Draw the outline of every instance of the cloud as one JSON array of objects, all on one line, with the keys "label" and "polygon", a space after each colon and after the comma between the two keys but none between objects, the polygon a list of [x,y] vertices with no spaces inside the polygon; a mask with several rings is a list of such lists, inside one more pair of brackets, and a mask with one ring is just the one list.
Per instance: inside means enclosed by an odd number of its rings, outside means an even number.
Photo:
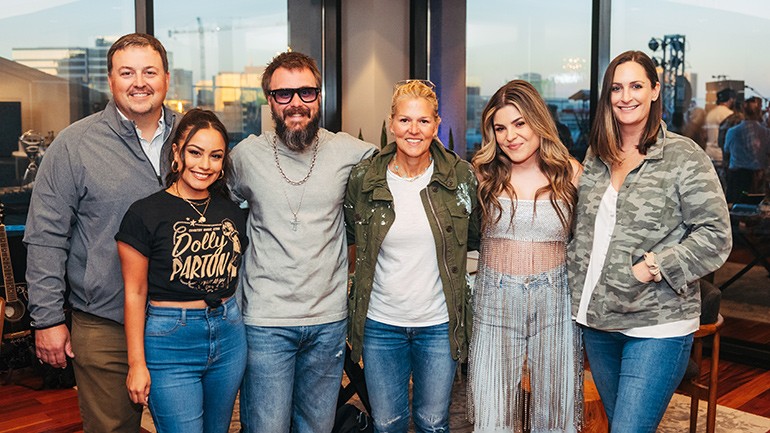
[{"label": "cloud", "polygon": [[22,15],[31,14],[40,11],[72,3],[75,3],[80,0],[4,0],[3,3],[2,8],[0,8],[0,20]]}]

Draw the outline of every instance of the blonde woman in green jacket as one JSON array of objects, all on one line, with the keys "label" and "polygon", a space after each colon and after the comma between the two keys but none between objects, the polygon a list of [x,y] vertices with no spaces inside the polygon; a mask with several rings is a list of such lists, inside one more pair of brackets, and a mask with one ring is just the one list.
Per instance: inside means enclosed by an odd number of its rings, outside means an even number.
[{"label": "blonde woman in green jacket", "polygon": [[447,431],[452,383],[458,361],[466,357],[470,323],[469,290],[466,278],[466,256],[469,238],[477,243],[478,229],[471,216],[476,205],[476,180],[469,163],[443,147],[436,137],[440,121],[437,100],[431,84],[420,81],[408,81],[398,85],[393,96],[389,128],[396,139],[378,154],[358,164],[351,173],[344,205],[349,242],[356,246],[355,275],[349,301],[350,319],[349,339],[356,362],[363,353],[365,375],[376,431],[407,432],[410,418],[408,384],[412,381],[415,432]]}]

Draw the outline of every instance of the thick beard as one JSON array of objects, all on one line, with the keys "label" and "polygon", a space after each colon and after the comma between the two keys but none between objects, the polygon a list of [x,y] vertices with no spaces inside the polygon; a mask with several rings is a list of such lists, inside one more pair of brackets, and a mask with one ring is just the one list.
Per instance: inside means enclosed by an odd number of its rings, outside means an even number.
[{"label": "thick beard", "polygon": [[[283,118],[283,114],[287,115],[291,115],[291,108],[282,113],[278,113],[274,110],[270,110],[276,126],[276,133],[281,139],[288,149],[295,152],[301,153],[308,149],[314,142],[319,129],[320,119],[320,112],[318,112],[311,119],[307,127],[299,130],[293,130],[288,128]],[[297,109],[305,113],[310,110]]]}]

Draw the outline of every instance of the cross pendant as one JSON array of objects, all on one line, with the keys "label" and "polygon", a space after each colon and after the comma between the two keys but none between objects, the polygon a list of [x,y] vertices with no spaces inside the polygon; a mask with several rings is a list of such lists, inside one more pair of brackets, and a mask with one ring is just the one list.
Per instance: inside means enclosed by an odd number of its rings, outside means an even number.
[{"label": "cross pendant", "polygon": [[293,220],[291,221],[292,229],[292,230],[296,232],[298,229],[299,221],[296,215],[295,215]]}]

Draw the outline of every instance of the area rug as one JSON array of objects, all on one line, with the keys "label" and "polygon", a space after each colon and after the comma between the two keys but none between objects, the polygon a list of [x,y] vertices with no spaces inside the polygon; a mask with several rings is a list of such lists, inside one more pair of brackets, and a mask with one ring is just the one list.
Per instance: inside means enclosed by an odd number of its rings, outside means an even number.
[{"label": "area rug", "polygon": [[[770,433],[770,419],[732,409],[722,406],[717,406],[717,422],[715,433]],[[657,433],[678,433],[687,432],[689,428],[689,421],[690,399],[686,395],[675,394],[672,399]],[[466,419],[465,381],[457,379],[453,389],[453,400],[450,410],[450,430],[454,433],[471,433],[473,429]],[[699,405],[699,419],[697,433],[705,432],[706,416],[706,402],[702,401]],[[151,433],[156,433],[149,411],[145,409],[142,421],[142,427]],[[229,433],[240,433],[239,410],[237,401]],[[352,402],[360,406],[355,395]]]},{"label": "area rug", "polygon": [[[715,433],[767,433],[770,429],[770,419],[718,405],[717,412]],[[679,394],[675,394],[657,431],[659,433],[679,433],[689,431],[690,397]],[[706,401],[700,401],[697,430],[698,433],[705,432],[707,412]]]}]

